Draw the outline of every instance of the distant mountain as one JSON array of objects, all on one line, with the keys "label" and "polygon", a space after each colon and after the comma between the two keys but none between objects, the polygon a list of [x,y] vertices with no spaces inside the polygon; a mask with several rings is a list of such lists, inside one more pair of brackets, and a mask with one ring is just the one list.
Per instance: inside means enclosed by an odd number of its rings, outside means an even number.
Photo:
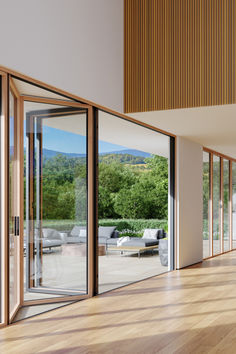
[{"label": "distant mountain", "polygon": [[58,155],[59,154],[60,154],[69,158],[75,158],[86,157],[86,154],[69,153],[61,152],[47,149],[43,149],[43,157],[47,159],[51,158]]},{"label": "distant mountain", "polygon": [[102,162],[108,164],[116,162],[119,163],[123,164],[127,164],[136,165],[145,164],[145,159],[147,158],[140,156],[136,156],[129,154],[121,154],[113,153],[109,153],[107,154],[100,154],[99,157],[99,162]]},{"label": "distant mountain", "polygon": [[[152,155],[150,154],[142,151],[131,149],[126,149],[128,150],[124,150],[108,152],[98,154],[103,156],[108,155],[130,155],[140,157],[145,157],[143,158],[149,157]],[[47,149],[43,149],[43,157],[47,159],[51,158],[59,154],[60,154],[69,158],[75,158],[86,157],[86,154],[68,153],[51,150]]]},{"label": "distant mountain", "polygon": [[152,154],[141,151],[132,149],[127,149],[125,150],[114,151],[110,152],[102,153],[99,155],[104,155],[117,154],[122,155],[120,154],[134,155],[132,156],[144,157],[146,158],[152,156],[150,155]]}]

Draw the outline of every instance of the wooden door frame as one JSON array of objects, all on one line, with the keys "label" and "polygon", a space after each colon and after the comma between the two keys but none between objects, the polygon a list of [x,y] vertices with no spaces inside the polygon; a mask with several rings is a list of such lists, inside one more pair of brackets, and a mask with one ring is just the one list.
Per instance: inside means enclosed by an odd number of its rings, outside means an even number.
[{"label": "wooden door frame", "polygon": [[[94,166],[93,162],[94,154],[94,129],[92,107],[88,105],[82,104],[75,102],[59,100],[27,96],[25,95],[20,97],[21,103],[21,107],[24,107],[24,102],[28,101],[33,102],[57,105],[61,106],[78,108],[87,110],[87,169],[88,173],[87,177],[88,181],[88,221],[87,228],[88,226],[87,265],[87,293],[78,295],[61,296],[57,298],[53,298],[34,300],[24,300],[24,283],[21,281],[22,306],[27,306],[31,305],[44,304],[79,300],[91,297],[94,292],[94,229],[93,225],[94,215]],[[22,128],[24,123],[24,110],[21,108],[21,122]],[[24,258],[24,254],[22,251],[21,256],[21,264],[23,267]],[[21,183],[23,189],[24,187],[24,180],[21,175]],[[22,214],[21,225],[24,223],[24,218]],[[23,165],[23,161],[22,159],[21,165]]]},{"label": "wooden door frame", "polygon": [[[20,101],[20,97],[19,93],[14,84],[13,80],[10,77],[9,82],[9,95],[11,91],[12,96],[13,94],[14,104],[14,144],[16,148],[15,175],[15,180],[14,182],[17,193],[15,199],[16,207],[15,205],[16,211],[16,216],[20,217],[21,209],[21,203],[20,199],[21,191],[20,175],[21,167],[21,155],[20,136],[19,132],[20,128],[20,107],[19,105]],[[16,293],[17,302],[12,312],[11,313],[9,309],[9,322],[11,323],[14,319],[15,316],[21,305],[20,296],[21,269],[20,264],[20,231],[17,237],[16,242],[16,266],[16,274],[15,272],[16,280],[16,289],[15,287]],[[9,270],[9,283],[10,281],[10,268]],[[9,101],[9,108],[10,106],[10,99]],[[10,115],[10,109],[9,112]],[[15,282],[15,276],[14,279]]]},{"label": "wooden door frame", "polygon": [[[218,256],[229,252],[235,250],[233,247],[233,219],[232,215],[233,211],[233,188],[232,184],[233,180],[232,166],[233,162],[236,163],[236,159],[230,157],[205,147],[203,147],[203,151],[209,153],[210,161],[210,177],[209,181],[210,185],[210,197],[209,204],[210,202],[209,225],[210,225],[209,229],[211,248],[210,256],[203,259],[204,260]],[[219,213],[220,221],[219,219],[220,241],[220,253],[214,255],[213,250],[213,157],[215,156],[219,157],[220,161],[220,202]],[[228,221],[229,225],[229,250],[224,251],[224,197],[223,174],[224,171],[223,166],[224,160],[228,161],[229,165],[229,199],[228,201],[229,205],[228,207],[229,217]]]},{"label": "wooden door frame", "polygon": [[7,325],[9,322],[9,260],[8,256],[9,252],[8,236],[9,224],[8,226],[9,216],[8,187],[9,183],[8,182],[9,175],[8,164],[9,161],[8,150],[9,139],[8,134],[8,103],[9,99],[8,88],[8,75],[0,70],[1,80],[1,100],[2,104],[1,121],[1,137],[0,141],[1,145],[1,182],[0,186],[1,190],[1,270],[1,290],[2,288],[1,311],[2,316],[1,320],[0,327]]}]

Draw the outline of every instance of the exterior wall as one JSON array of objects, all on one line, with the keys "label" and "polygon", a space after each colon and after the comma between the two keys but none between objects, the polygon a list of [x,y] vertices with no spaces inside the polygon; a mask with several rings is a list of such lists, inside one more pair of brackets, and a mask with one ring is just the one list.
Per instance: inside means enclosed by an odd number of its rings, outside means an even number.
[{"label": "exterior wall", "polygon": [[177,153],[177,231],[177,269],[182,268],[195,263],[202,261],[202,224],[203,226],[202,216],[202,146],[184,138],[177,137],[176,141]]},{"label": "exterior wall", "polygon": [[47,83],[70,92],[84,98],[119,111],[123,111],[123,0],[50,0],[46,1],[18,0],[0,0],[1,16],[0,26],[1,40],[1,51],[0,64]]}]

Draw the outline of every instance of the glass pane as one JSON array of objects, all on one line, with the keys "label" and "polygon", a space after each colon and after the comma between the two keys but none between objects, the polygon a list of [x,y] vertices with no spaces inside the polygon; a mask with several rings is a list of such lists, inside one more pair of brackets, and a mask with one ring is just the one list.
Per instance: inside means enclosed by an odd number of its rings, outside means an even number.
[{"label": "glass pane", "polygon": [[223,191],[224,211],[224,223],[223,230],[224,248],[224,252],[229,251],[230,249],[230,229],[229,224],[230,226],[229,215],[229,205],[230,207],[229,200],[229,193],[230,195],[229,186],[229,161],[225,159],[223,161]]},{"label": "glass pane", "polygon": [[169,137],[127,121],[99,111],[99,203],[98,207],[99,221],[98,237],[99,259],[99,292],[101,293],[136,281],[168,271],[168,255],[169,251],[168,244],[168,221]]},{"label": "glass pane", "polygon": [[25,300],[29,300],[87,294],[87,289],[87,111],[76,108],[36,103],[25,102],[25,234]]},{"label": "glass pane", "polygon": [[218,255],[221,251],[220,229],[220,159],[217,155],[213,155],[213,255]]},{"label": "glass pane", "polygon": [[[3,160],[2,151],[3,133],[2,126],[4,117],[2,109],[2,77],[0,74],[0,103],[1,101],[0,110],[0,252],[2,252],[3,244],[2,223],[3,202],[2,192],[3,190],[2,175],[3,177],[2,170],[2,166]],[[4,319],[3,315],[4,311],[4,299],[5,301],[4,294],[4,288],[5,288],[3,283],[4,281],[4,277],[5,265],[3,261],[2,257],[0,257],[0,307],[0,323],[3,323]]]},{"label": "glass pane", "polygon": [[210,189],[210,154],[206,152],[203,152],[203,258],[206,258],[211,256],[210,238],[209,229],[210,224],[209,215],[209,211]]},{"label": "glass pane", "polygon": [[9,104],[10,110],[9,133],[9,272],[10,270],[9,279],[9,291],[10,313],[10,318],[16,308],[18,296],[17,291],[17,281],[18,283],[17,274],[17,255],[18,237],[14,235],[14,217],[17,216],[17,212],[16,197],[17,193],[16,186],[16,170],[17,166],[16,155],[16,128],[15,105],[15,99],[12,93],[10,91],[10,100]]},{"label": "glass pane", "polygon": [[232,246],[234,250],[236,247],[236,163],[234,162],[232,162],[232,222],[233,226],[232,239]]}]

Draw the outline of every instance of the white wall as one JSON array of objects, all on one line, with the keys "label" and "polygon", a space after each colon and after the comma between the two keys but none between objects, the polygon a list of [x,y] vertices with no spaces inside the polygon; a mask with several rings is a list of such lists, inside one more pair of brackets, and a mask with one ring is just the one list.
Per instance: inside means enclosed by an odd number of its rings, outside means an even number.
[{"label": "white wall", "polygon": [[1,14],[0,27],[1,38],[0,49],[0,64],[28,75],[47,83],[68,91],[79,96],[123,112],[123,0],[15,0],[0,0],[0,10]]},{"label": "white wall", "polygon": [[177,151],[177,209],[177,268],[181,268],[202,261],[202,190],[202,147],[196,143],[181,137],[177,137],[176,145]]}]

